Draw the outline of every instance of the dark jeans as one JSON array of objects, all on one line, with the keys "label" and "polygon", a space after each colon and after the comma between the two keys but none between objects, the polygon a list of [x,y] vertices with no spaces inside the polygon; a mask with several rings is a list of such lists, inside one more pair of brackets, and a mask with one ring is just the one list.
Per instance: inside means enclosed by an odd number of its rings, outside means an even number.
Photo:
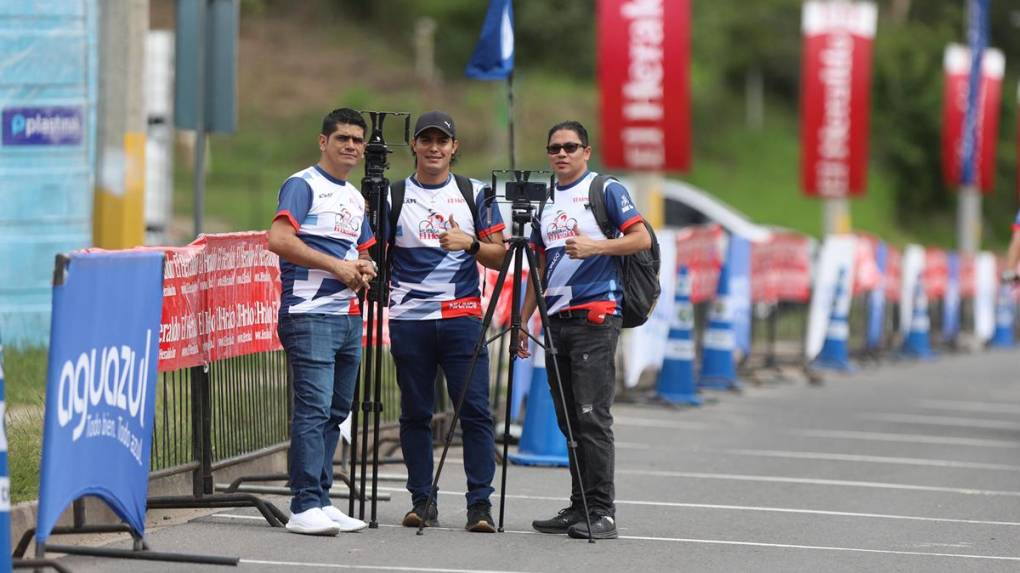
[{"label": "dark jeans", "polygon": [[[462,390],[473,351],[481,330],[481,319],[468,317],[439,320],[390,321],[391,351],[396,364],[397,378],[401,393],[400,439],[403,456],[408,472],[407,488],[415,504],[425,501],[430,493],[433,474],[433,438],[431,424],[434,409],[437,366],[443,370],[451,403],[455,403]],[[493,490],[491,484],[495,470],[495,449],[493,424],[489,409],[489,379],[488,354],[484,346],[477,360],[460,416],[464,448],[464,467],[467,480],[467,506],[487,502]]]},{"label": "dark jeans", "polygon": [[[584,317],[562,318],[551,316],[549,329],[558,352],[555,362],[550,354],[546,354],[547,372],[560,431],[567,436],[565,416],[569,417],[570,425],[578,445],[576,450],[577,460],[571,459],[571,505],[582,508],[580,483],[575,469],[579,464],[589,508],[593,514],[615,516],[615,496],[614,477],[615,455],[611,408],[615,395],[615,354],[623,318],[611,316],[601,325],[589,323]],[[567,408],[565,413],[559,397],[554,366],[558,366]]]},{"label": "dark jeans", "polygon": [[361,353],[362,319],[358,316],[297,314],[280,316],[278,332],[293,372],[293,398],[294,402],[289,455],[289,470],[290,486],[293,496],[290,507],[292,513],[298,513],[312,508],[330,505],[329,491],[333,480],[333,459],[340,434],[339,426],[348,416],[359,369]]}]

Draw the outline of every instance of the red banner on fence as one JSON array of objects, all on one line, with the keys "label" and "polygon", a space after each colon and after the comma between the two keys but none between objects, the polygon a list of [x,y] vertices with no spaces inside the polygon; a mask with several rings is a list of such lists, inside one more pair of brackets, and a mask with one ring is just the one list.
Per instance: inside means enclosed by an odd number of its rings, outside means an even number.
[{"label": "red banner on fence", "polygon": [[187,247],[161,249],[167,254],[164,276],[164,306],[161,330],[159,371],[170,371],[234,357],[281,348],[276,330],[281,288],[278,257],[269,251],[265,231],[216,235],[204,235]]},{"label": "red banner on fence", "polygon": [[881,282],[882,274],[878,267],[876,254],[878,239],[869,235],[857,235],[855,258],[855,268],[852,292],[854,296],[874,290]]},{"label": "red banner on fence", "polygon": [[690,46],[690,0],[598,0],[598,64],[601,101],[602,163],[609,168],[658,171],[689,169],[691,153],[689,76]]},{"label": "red banner on fence", "polygon": [[810,300],[811,288],[811,240],[808,236],[797,233],[772,231],[769,241],[751,243],[751,279],[752,301],[774,303],[779,301],[806,302]]},{"label": "red banner on fence", "polygon": [[869,2],[831,2],[809,1],[803,7],[803,40],[801,120],[801,178],[803,191],[807,196],[840,197],[864,195],[866,187],[870,108],[871,56],[877,21],[876,6]]},{"label": "red banner on fence", "polygon": [[[946,49],[944,59],[945,78],[944,82],[942,156],[943,175],[947,184],[954,187],[961,184],[962,166],[963,131],[968,97],[968,85],[971,62],[970,50],[963,45],[951,44]],[[975,155],[978,159],[977,183],[983,191],[989,192],[994,188],[995,156],[1005,59],[1001,51],[989,48],[983,55],[981,94],[977,119],[977,149]]]},{"label": "red banner on fence", "polygon": [[927,248],[925,258],[925,266],[923,274],[923,278],[927,296],[929,300],[940,299],[944,297],[947,289],[949,277],[948,256],[946,252],[937,248]]},{"label": "red banner on fence", "polygon": [[691,301],[697,303],[712,300],[716,293],[719,273],[723,260],[723,232],[720,226],[712,224],[682,229],[676,233],[677,249],[677,266],[683,265],[687,267],[692,286]]},{"label": "red banner on fence", "polygon": [[974,298],[977,290],[976,277],[976,265],[974,255],[960,253],[960,294],[961,298]]}]

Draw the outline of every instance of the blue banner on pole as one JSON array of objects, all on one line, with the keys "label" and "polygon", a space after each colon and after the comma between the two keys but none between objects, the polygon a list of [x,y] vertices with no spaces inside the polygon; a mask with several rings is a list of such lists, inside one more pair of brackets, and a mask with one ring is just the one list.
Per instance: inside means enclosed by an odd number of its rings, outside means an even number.
[{"label": "blue banner on pole", "polygon": [[514,38],[512,0],[491,0],[482,28],[479,40],[465,71],[466,75],[471,78],[485,80],[505,79],[512,73],[514,65]]},{"label": "blue banner on pole", "polygon": [[971,64],[968,81],[967,104],[964,121],[961,180],[962,185],[972,185],[976,180],[978,153],[978,116],[980,109],[983,61],[983,55],[988,43],[989,11],[989,0],[968,0],[968,40],[971,58]]},{"label": "blue banner on pole", "polygon": [[881,278],[878,285],[868,293],[868,319],[866,345],[868,349],[875,349],[880,347],[882,338],[885,306],[885,279],[888,255],[887,246],[884,241],[878,241],[875,250],[875,261]]},{"label": "blue banner on pole", "polygon": [[948,277],[943,302],[942,335],[944,340],[954,340],[959,332],[960,326],[961,295],[960,290],[960,259],[958,253],[949,253],[947,257],[947,263]]},{"label": "blue banner on pole", "polygon": [[751,252],[749,240],[731,234],[729,245],[727,264],[729,265],[730,297],[732,308],[732,320],[736,346],[745,356],[749,354],[751,349],[751,326],[752,322],[750,268],[750,260]]},{"label": "blue banner on pole", "polygon": [[141,536],[144,531],[162,304],[163,254],[156,252],[99,252],[58,257],[54,281],[42,458],[40,472],[40,495],[36,540],[45,541],[63,510],[78,497],[91,494],[102,499]]},{"label": "blue banner on pole", "polygon": [[2,342],[0,340],[0,573],[6,573],[12,570],[11,548],[10,509],[11,505],[8,457],[8,447],[6,435],[5,415],[6,411],[4,366]]}]

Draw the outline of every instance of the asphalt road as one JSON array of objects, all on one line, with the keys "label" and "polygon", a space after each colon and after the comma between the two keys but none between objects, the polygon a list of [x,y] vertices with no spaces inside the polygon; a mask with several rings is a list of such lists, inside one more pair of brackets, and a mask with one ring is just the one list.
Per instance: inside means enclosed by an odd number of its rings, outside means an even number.
[{"label": "asphalt road", "polygon": [[[149,530],[146,537],[154,550],[240,556],[240,571],[504,571],[527,572],[666,571],[915,571],[919,572],[1020,571],[1020,351],[943,357],[933,362],[887,364],[844,377],[830,376],[824,387],[784,384],[748,388],[743,394],[716,394],[718,402],[686,411],[648,404],[616,406],[618,540],[591,543],[532,532],[530,520],[551,515],[564,505],[570,482],[566,470],[509,467],[504,533],[488,535],[464,532],[463,472],[456,449],[444,473],[440,507],[441,528],[426,530],[424,537],[396,525],[410,504],[400,482],[382,484],[394,499],[379,504],[379,528],[332,538],[303,537],[268,527],[251,509],[228,509],[178,525]],[[222,567],[71,557],[61,560],[77,572],[230,571]]]}]

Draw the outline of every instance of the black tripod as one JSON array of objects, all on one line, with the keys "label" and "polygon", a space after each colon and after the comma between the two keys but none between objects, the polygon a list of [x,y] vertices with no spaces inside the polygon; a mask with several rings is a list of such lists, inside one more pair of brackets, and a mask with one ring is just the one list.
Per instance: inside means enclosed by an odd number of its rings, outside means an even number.
[{"label": "black tripod", "polygon": [[[507,391],[503,438],[502,467],[498,531],[503,533],[507,472],[507,455],[513,388],[514,363],[518,355],[519,334],[522,330],[521,302],[523,259],[527,256],[530,281],[534,290],[545,339],[544,343],[535,338],[524,327],[523,331],[552,357],[553,368],[559,400],[564,412],[569,412],[556,360],[557,351],[548,326],[549,320],[541,283],[538,277],[538,264],[535,254],[528,246],[528,240],[524,235],[524,225],[535,219],[535,207],[530,200],[522,198],[512,201],[512,235],[506,242],[508,247],[482,323],[481,334],[475,346],[465,382],[455,406],[453,419],[446,436],[442,453],[426,504],[424,515],[428,515],[436,494],[440,477],[477,361],[483,347],[499,339],[509,331],[510,339],[508,350],[510,357],[507,376]],[[486,339],[486,334],[491,323],[511,263],[513,263],[511,316],[510,326],[491,338]],[[576,450],[577,446],[568,415],[565,420],[567,442],[571,452],[569,458],[573,463],[579,483],[590,543],[595,543],[592,537],[590,516]],[[517,183],[527,182],[527,172],[513,171]],[[416,534],[423,536],[424,518]]]},{"label": "black tripod", "polygon": [[[362,180],[361,190],[366,202],[366,214],[372,229],[377,232],[377,240],[369,251],[378,271],[363,301],[365,305],[363,311],[366,323],[366,342],[364,348],[362,376],[359,384],[355,385],[351,411],[351,446],[350,465],[351,491],[348,514],[353,516],[356,497],[360,502],[358,519],[365,519],[365,496],[368,467],[368,433],[370,416],[373,424],[372,470],[370,528],[377,528],[378,458],[380,419],[383,408],[381,397],[382,350],[379,344],[383,337],[383,307],[388,303],[388,272],[386,240],[389,231],[383,221],[389,182],[383,174],[389,166],[387,155],[393,152],[386,144],[383,135],[384,122],[387,115],[403,116],[404,120],[404,142],[408,140],[410,115],[402,112],[367,112],[371,118],[372,132],[365,148],[365,176]],[[358,443],[359,401],[362,414],[361,454],[358,458]],[[360,486],[355,489],[357,462],[361,460]],[[362,385],[365,392],[362,400],[361,393]]]}]

